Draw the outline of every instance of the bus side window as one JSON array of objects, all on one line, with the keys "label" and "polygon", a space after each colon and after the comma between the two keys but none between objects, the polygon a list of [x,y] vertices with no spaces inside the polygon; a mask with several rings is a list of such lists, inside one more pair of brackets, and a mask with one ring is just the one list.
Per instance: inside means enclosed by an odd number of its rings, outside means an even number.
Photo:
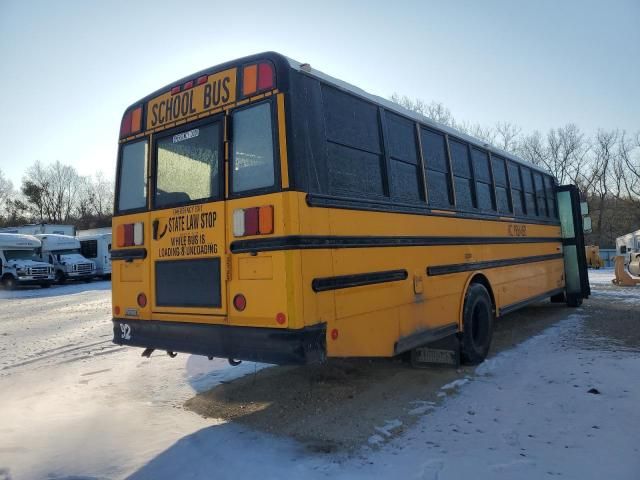
[{"label": "bus side window", "polygon": [[548,216],[553,218],[557,218],[557,209],[555,199],[555,194],[553,186],[553,181],[551,177],[547,175],[543,176],[545,186],[547,207]]},{"label": "bus side window", "polygon": [[423,192],[422,181],[416,145],[415,124],[395,114],[385,112],[386,127],[388,138],[387,145],[389,152],[391,171],[391,185],[390,192],[393,199],[412,202],[425,200]]},{"label": "bus side window", "polygon": [[538,210],[539,215],[546,217],[547,215],[547,208],[545,195],[545,191],[542,178],[542,174],[538,172],[534,172],[533,176]]},{"label": "bus side window", "polygon": [[363,198],[384,199],[387,189],[385,178],[384,159],[381,145],[379,113],[377,106],[328,86],[322,85],[322,93],[326,139],[328,182],[326,192],[330,194],[344,194],[349,196]]},{"label": "bus side window", "polygon": [[431,206],[440,207],[451,207],[453,204],[453,196],[452,194],[446,142],[444,135],[434,131],[422,128],[421,131],[421,139],[427,183],[428,201]]},{"label": "bus side window", "polygon": [[510,206],[508,191],[507,174],[506,170],[505,159],[497,156],[492,156],[492,165],[496,189],[496,201],[499,214],[500,213],[510,213],[512,210]]},{"label": "bus side window", "polygon": [[530,168],[522,166],[520,166],[525,196],[526,214],[531,217],[537,215],[536,205],[534,193],[533,183]]},{"label": "bus side window", "polygon": [[488,155],[486,151],[475,148],[472,147],[472,158],[475,180],[478,209],[486,211],[495,211],[495,203],[493,197],[493,188],[491,178],[491,173]]},{"label": "bus side window", "polygon": [[507,168],[511,189],[513,208],[513,213],[518,216],[525,214],[524,207],[523,193],[520,174],[518,165],[513,162],[509,161]]},{"label": "bus side window", "polygon": [[449,144],[454,180],[454,184],[456,195],[456,207],[464,209],[473,209],[477,204],[474,193],[473,179],[470,161],[468,144],[449,138]]}]

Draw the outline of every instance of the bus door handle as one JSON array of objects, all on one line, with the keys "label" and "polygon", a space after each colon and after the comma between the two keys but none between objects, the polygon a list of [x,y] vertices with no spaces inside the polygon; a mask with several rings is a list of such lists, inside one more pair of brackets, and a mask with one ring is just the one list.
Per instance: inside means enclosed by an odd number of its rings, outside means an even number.
[{"label": "bus door handle", "polygon": [[157,236],[159,225],[159,221],[158,219],[154,219],[152,223],[153,236],[153,240],[157,240]]}]

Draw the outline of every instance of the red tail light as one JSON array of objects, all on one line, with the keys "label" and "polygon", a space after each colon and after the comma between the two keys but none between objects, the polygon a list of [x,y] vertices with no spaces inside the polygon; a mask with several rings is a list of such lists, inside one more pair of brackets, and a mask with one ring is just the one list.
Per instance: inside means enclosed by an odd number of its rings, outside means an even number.
[{"label": "red tail light", "polygon": [[124,234],[125,244],[128,245],[133,245],[133,237],[134,231],[133,224],[127,224],[125,225],[124,226]]},{"label": "red tail light", "polygon": [[259,232],[259,208],[249,208],[244,210],[245,231],[245,235],[257,235]]},{"label": "red tail light", "polygon": [[142,308],[146,307],[147,303],[147,298],[145,294],[144,293],[140,293],[137,297],[137,301],[138,305]]},{"label": "red tail light", "polygon": [[266,62],[258,64],[258,90],[270,89],[274,87],[273,74],[273,68],[271,63]]},{"label": "red tail light", "polygon": [[123,137],[128,136],[131,131],[131,116],[132,112],[128,111],[124,116],[121,123],[120,132],[120,137]]},{"label": "red tail light", "polygon": [[233,304],[237,311],[244,311],[246,307],[246,299],[244,295],[242,294],[238,294],[234,296],[233,300]]},{"label": "red tail light", "polygon": [[120,130],[120,138],[126,137],[139,132],[142,130],[142,105],[126,112],[122,120]]}]

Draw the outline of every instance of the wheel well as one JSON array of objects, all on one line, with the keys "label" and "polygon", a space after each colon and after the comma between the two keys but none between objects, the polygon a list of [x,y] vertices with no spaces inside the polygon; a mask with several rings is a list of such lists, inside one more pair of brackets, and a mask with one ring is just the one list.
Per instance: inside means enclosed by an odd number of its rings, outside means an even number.
[{"label": "wheel well", "polygon": [[495,297],[490,283],[486,276],[482,274],[475,274],[469,283],[469,285],[476,283],[483,285],[487,290],[490,296],[494,312],[497,317],[497,311]]},{"label": "wheel well", "polygon": [[13,274],[9,273],[5,273],[0,280],[4,281],[6,279],[11,278],[15,278]]}]

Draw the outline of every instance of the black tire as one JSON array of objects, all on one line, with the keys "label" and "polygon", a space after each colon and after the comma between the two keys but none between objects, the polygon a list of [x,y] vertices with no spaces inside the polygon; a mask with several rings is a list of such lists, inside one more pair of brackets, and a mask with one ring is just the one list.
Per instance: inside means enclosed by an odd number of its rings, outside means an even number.
[{"label": "black tire", "polygon": [[62,271],[58,270],[57,270],[55,274],[55,279],[56,283],[60,284],[64,284],[66,280],[66,276],[65,275]]},{"label": "black tire", "polygon": [[85,283],[90,283],[94,280],[91,278],[87,278],[83,280]]},{"label": "black tire", "polygon": [[7,275],[3,278],[2,283],[4,288],[8,290],[15,290],[17,287],[17,282],[15,278],[11,275]]},{"label": "black tire", "polygon": [[469,365],[476,365],[484,361],[489,352],[492,338],[494,316],[495,316],[491,298],[486,288],[482,284],[474,283],[469,286],[465,296],[463,312],[463,328],[461,344],[461,350],[462,362]]},{"label": "black tire", "polygon": [[571,295],[572,296],[567,296],[567,306],[571,308],[576,308],[581,306],[584,298]]},{"label": "black tire", "polygon": [[41,286],[39,287],[44,288],[49,288],[51,287],[51,283],[43,283],[39,285]]}]

